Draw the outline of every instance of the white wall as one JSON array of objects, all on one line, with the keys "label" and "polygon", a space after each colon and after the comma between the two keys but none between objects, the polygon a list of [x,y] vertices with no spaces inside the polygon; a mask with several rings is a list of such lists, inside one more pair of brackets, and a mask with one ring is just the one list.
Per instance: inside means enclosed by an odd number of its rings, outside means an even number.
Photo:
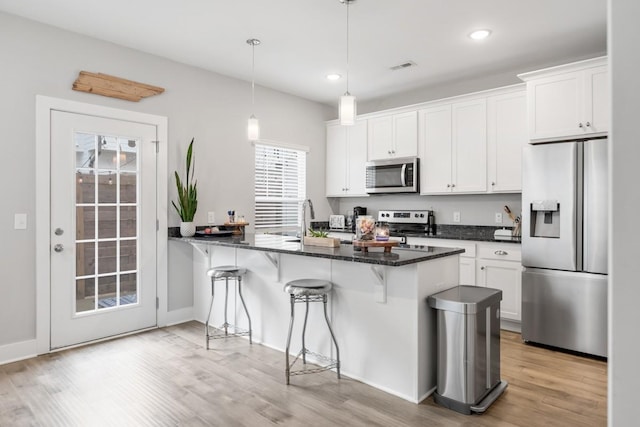
[{"label": "white wall", "polygon": [[610,154],[611,169],[610,184],[611,188],[610,215],[609,269],[610,273],[609,304],[609,367],[608,420],[609,426],[625,426],[638,425],[638,386],[640,382],[640,343],[638,329],[640,322],[640,264],[638,258],[640,195],[638,188],[640,181],[640,135],[638,125],[640,90],[640,51],[637,46],[640,41],[640,27],[636,19],[640,16],[640,2],[636,0],[609,0],[609,57],[612,76],[612,124]]},{"label": "white wall", "polygon": [[[6,14],[0,12],[0,118],[0,131],[4,165],[0,170],[0,180],[3,184],[0,224],[3,242],[0,248],[0,346],[35,338],[35,220],[35,96],[39,94],[166,116],[169,120],[169,198],[175,199],[174,169],[182,170],[187,143],[195,136],[196,174],[199,184],[199,208],[195,222],[205,224],[207,211],[215,211],[218,223],[224,221],[223,213],[232,208],[253,223],[253,149],[246,139],[246,121],[251,113],[250,83],[230,78],[140,52]],[[330,209],[324,194],[324,179],[312,179],[324,176],[325,138],[324,122],[335,115],[333,108],[257,86],[255,113],[260,120],[263,138],[311,146],[308,161],[308,190],[319,216],[328,216]],[[165,93],[135,103],[73,91],[71,87],[80,70],[101,72],[164,87]],[[170,309],[178,309],[192,304],[192,288],[170,288]],[[181,270],[185,263],[169,264],[169,278],[189,280],[191,272]],[[28,213],[28,230],[13,230],[14,213]],[[169,259],[183,260],[186,254],[184,248],[169,247]],[[170,207],[169,226],[179,225],[179,218]],[[239,40],[239,49],[247,49],[244,40]]]}]

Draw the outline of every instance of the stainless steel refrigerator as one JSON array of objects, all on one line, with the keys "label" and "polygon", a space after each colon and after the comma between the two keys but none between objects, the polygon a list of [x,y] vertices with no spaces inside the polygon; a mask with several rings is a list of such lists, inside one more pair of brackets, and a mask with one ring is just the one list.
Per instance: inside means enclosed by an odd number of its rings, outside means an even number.
[{"label": "stainless steel refrigerator", "polygon": [[522,233],[522,336],[524,340],[603,357],[607,357],[607,212],[608,208],[607,139],[593,139],[591,140],[531,145],[526,146],[523,152]]}]

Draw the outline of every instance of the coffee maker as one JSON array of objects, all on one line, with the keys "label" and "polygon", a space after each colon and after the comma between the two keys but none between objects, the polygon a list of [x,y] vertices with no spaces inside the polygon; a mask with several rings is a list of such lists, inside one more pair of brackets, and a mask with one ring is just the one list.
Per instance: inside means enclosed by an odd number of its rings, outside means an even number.
[{"label": "coffee maker", "polygon": [[355,233],[356,229],[356,225],[357,217],[360,216],[367,215],[367,209],[368,208],[364,207],[357,206],[353,208],[353,215],[352,232]]}]

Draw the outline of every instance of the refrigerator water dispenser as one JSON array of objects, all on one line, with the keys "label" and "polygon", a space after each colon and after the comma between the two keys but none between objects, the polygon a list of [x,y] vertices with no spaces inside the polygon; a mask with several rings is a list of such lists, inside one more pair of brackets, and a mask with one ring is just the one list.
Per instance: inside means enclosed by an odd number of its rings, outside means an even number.
[{"label": "refrigerator water dispenser", "polygon": [[531,213],[530,217],[531,221],[530,237],[554,238],[560,238],[560,208],[558,200],[544,200],[542,201],[535,201],[530,204]]}]

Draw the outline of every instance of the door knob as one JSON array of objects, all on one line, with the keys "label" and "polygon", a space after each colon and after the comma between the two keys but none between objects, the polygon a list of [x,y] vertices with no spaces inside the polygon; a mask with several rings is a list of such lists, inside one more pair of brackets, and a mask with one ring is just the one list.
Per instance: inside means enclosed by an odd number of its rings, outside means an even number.
[{"label": "door knob", "polygon": [[64,249],[64,248],[62,244],[56,244],[54,247],[54,251],[60,253],[58,252],[62,252]]}]

